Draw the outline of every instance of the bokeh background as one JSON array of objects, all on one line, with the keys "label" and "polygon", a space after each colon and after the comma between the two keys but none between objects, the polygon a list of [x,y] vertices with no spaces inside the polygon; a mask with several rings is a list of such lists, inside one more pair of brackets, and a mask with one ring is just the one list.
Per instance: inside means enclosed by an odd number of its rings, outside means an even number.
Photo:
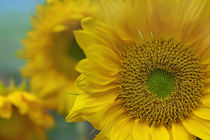
[{"label": "bokeh background", "polygon": [[[17,51],[22,48],[21,40],[26,37],[27,32],[32,28],[30,21],[30,15],[35,14],[37,4],[44,4],[46,0],[0,0],[0,80],[4,81],[4,82],[8,83],[10,79],[14,79],[16,84],[20,83],[22,79],[19,73],[20,68],[24,65],[25,61],[18,58],[18,54]],[[72,123],[70,124],[65,122],[65,116],[58,115],[54,112],[51,113],[55,116],[56,123],[56,127],[49,131],[48,132],[49,140],[91,140],[93,136],[91,132],[92,130],[91,126],[87,123],[76,123],[78,124]]]}]

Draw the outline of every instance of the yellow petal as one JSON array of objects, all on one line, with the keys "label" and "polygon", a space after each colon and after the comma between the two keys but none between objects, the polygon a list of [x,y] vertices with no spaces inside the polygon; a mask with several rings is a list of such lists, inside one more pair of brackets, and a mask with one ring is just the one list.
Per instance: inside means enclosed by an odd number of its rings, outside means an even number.
[{"label": "yellow petal", "polygon": [[205,65],[209,65],[210,63],[210,58],[208,59],[207,59],[201,62],[201,63]]},{"label": "yellow petal", "polygon": [[10,102],[19,109],[20,113],[22,114],[26,114],[28,110],[28,107],[24,101],[23,103],[21,96],[20,96],[17,94],[11,94],[9,97]]},{"label": "yellow petal", "polygon": [[124,40],[129,40],[133,42],[135,42],[137,41],[139,37],[138,32],[139,30],[144,33],[143,34],[144,37],[147,37],[148,29],[148,23],[146,19],[148,13],[149,14],[150,14],[148,10],[147,12],[147,1],[137,0],[130,1],[110,0],[105,0],[101,1],[103,2],[105,14],[105,18],[107,23],[111,25],[110,26],[114,28],[113,30],[118,33],[119,36]]},{"label": "yellow petal", "polygon": [[[208,88],[204,90],[204,93],[209,94],[210,94],[210,88]],[[204,98],[205,98],[205,97],[204,96]]]},{"label": "yellow petal", "polygon": [[87,79],[88,79],[95,83],[99,83],[101,85],[105,85],[116,80],[116,76],[114,76],[106,75],[108,74],[104,71],[103,73],[103,69],[98,68],[97,66],[92,63],[87,59],[83,59],[83,61],[82,59],[76,67],[77,72],[78,71],[87,77]]},{"label": "yellow petal", "polygon": [[43,114],[41,119],[44,120],[42,122],[44,127],[48,128],[52,128],[55,124],[54,119],[51,115],[47,114]]},{"label": "yellow petal", "polygon": [[99,94],[103,92],[114,90],[117,88],[117,84],[113,83],[108,84],[104,85],[97,84],[88,79],[87,78],[87,77],[82,74],[77,78],[76,82],[78,87],[83,91],[89,94]]},{"label": "yellow petal", "polygon": [[110,30],[104,22],[97,20],[91,17],[89,17],[82,20],[82,26],[85,31],[90,32],[93,34],[90,37],[92,36],[92,38],[101,38],[96,40],[100,41],[101,46],[102,45],[104,45],[109,48],[120,54],[119,51],[121,51],[125,50],[125,48],[126,44],[120,40],[115,36],[112,34]]},{"label": "yellow petal", "polygon": [[103,135],[104,134],[100,132],[99,135],[98,133],[94,139],[95,140],[110,140],[108,138]]},{"label": "yellow petal", "polygon": [[68,29],[68,27],[64,25],[56,25],[53,29],[54,32],[60,32],[64,31]]},{"label": "yellow petal", "polygon": [[120,126],[119,129],[121,129],[121,135],[119,135],[119,140],[123,140],[124,139],[128,140],[132,140],[132,132],[134,124],[134,120],[132,119],[126,118],[126,119],[122,121]]},{"label": "yellow petal", "polygon": [[[209,10],[209,0],[185,0],[183,1],[178,1],[177,12],[177,18],[175,24],[176,28],[175,29],[177,36],[181,35],[180,41],[184,42],[187,45],[189,45],[197,41],[202,38],[206,31],[205,28],[208,27],[208,20],[206,20],[208,16]],[[194,46],[196,47],[200,50],[202,46],[198,45]],[[200,23],[202,22],[203,24],[201,25]]]},{"label": "yellow petal", "polygon": [[93,45],[97,45],[106,44],[106,42],[101,38],[89,32],[87,32],[83,30],[76,30],[78,31],[74,31],[75,38],[80,47],[84,50],[85,53],[85,50],[89,47]]},{"label": "yellow petal", "polygon": [[[200,57],[201,63],[204,63],[202,64],[209,66],[206,69],[207,74],[210,70],[209,65],[210,60],[209,62],[210,58],[209,60],[210,50],[209,44],[210,40],[210,33],[209,35],[210,26],[208,25],[209,26],[204,29],[207,33],[205,35],[204,33],[199,36],[203,37],[199,40],[202,40],[197,42],[199,43],[195,44],[197,47],[195,51]],[[202,35],[204,36],[201,36]]]},{"label": "yellow petal", "polygon": [[[209,74],[210,72],[210,65],[208,64],[205,69],[206,69],[206,74]],[[206,83],[210,83],[210,79],[209,81],[208,79],[209,82]],[[209,60],[210,60],[210,59],[209,58]]]},{"label": "yellow petal", "polygon": [[0,97],[0,117],[7,119],[9,119],[11,117],[12,113],[12,106],[10,102],[9,103],[8,99],[1,96]]},{"label": "yellow petal", "polygon": [[121,61],[119,56],[112,50],[102,45],[92,45],[94,46],[87,48],[89,49],[86,49],[87,54],[87,58],[92,61],[104,68],[110,71],[114,71],[113,74],[117,74],[115,73],[119,72]]},{"label": "yellow petal", "polygon": [[[113,131],[110,133],[109,134],[110,130],[105,129],[107,128],[103,129],[102,127],[102,133],[103,133],[111,140],[133,140],[132,135],[133,135],[132,133],[134,122],[134,120],[127,118],[129,117],[124,117],[123,119],[121,118],[119,122],[119,119],[116,125],[114,121],[110,123],[114,123],[113,124],[109,124],[112,125],[114,124],[115,126],[115,131]],[[115,120],[118,118],[113,119]],[[109,132],[106,132],[107,131]]]},{"label": "yellow petal", "polygon": [[75,13],[68,16],[73,20],[79,20],[83,18],[84,16],[84,14],[80,13]]},{"label": "yellow petal", "polygon": [[74,105],[66,119],[69,122],[71,122],[79,120],[82,118],[83,119],[85,119],[91,122],[98,122],[99,118],[97,115],[97,117],[93,116],[102,109],[106,104],[110,104],[109,103],[114,101],[116,97],[116,95],[110,92],[108,95],[108,93],[104,93],[103,95],[94,96],[84,95],[82,94],[78,95],[78,96],[74,104]]},{"label": "yellow petal", "polygon": [[148,125],[141,122],[137,119],[136,121],[135,119],[135,123],[133,129],[133,134],[134,140],[148,140],[149,138],[149,126]]},{"label": "yellow petal", "polygon": [[0,96],[0,107],[2,107],[4,105],[5,99],[3,96]]},{"label": "yellow petal", "polygon": [[204,83],[205,81],[205,84],[209,85],[210,83],[210,78],[206,78],[208,79],[205,79]]},{"label": "yellow petal", "polygon": [[52,3],[53,3],[57,1],[58,0],[46,0],[48,4],[49,2],[49,4]]},{"label": "yellow petal", "polygon": [[159,126],[161,127],[151,127],[151,140],[160,140],[158,139],[163,140],[170,140],[169,132],[168,131],[164,126]]},{"label": "yellow petal", "polygon": [[[127,114],[123,113],[121,112],[123,111],[119,111],[119,110],[113,113],[114,114],[115,114],[113,118],[112,116],[112,120],[111,118],[106,124],[106,125],[105,129],[103,126],[102,128],[104,133],[105,132],[108,137],[109,135],[109,138],[110,140],[114,140],[119,139],[120,135],[121,135],[123,130],[121,129],[123,125],[126,125],[121,123],[123,122],[121,121],[128,120],[128,118]],[[127,122],[128,125],[131,122]],[[124,139],[126,138],[121,138]],[[132,129],[131,127],[130,129]],[[108,133],[107,131],[108,129]],[[110,127],[107,127],[108,126]]]},{"label": "yellow petal", "polygon": [[[107,137],[112,138],[116,136],[117,134],[116,132],[119,128],[119,121],[120,123],[123,119],[127,118],[127,115],[123,109],[122,110],[121,102],[115,101],[117,102],[112,102],[108,104],[105,105],[100,112],[97,113],[97,116],[101,121],[100,125],[100,129],[103,129],[103,132]],[[112,135],[115,134],[116,134],[116,135]],[[103,120],[105,121],[102,121]]]},{"label": "yellow petal", "polygon": [[[178,16],[174,13],[176,13],[177,3],[175,0],[170,1],[166,0],[156,0],[151,2],[151,6],[150,11],[151,9],[151,15],[148,15],[151,28],[151,32],[156,36],[160,36],[165,38],[169,38],[172,36],[174,24],[176,20],[175,17]],[[149,4],[148,6],[150,6]]]},{"label": "yellow petal", "polygon": [[66,116],[65,121],[68,122],[79,122],[84,121],[84,120],[79,113],[75,112],[71,112]]},{"label": "yellow petal", "polygon": [[187,119],[183,121],[183,124],[187,131],[193,135],[198,137],[202,139],[210,139],[210,121],[205,120],[198,118],[194,116],[191,116],[193,117]]},{"label": "yellow petal", "polygon": [[186,130],[183,126],[182,124],[173,124],[172,127],[172,132],[173,140],[192,140],[196,138],[188,132]]},{"label": "yellow petal", "polygon": [[68,111],[72,108],[76,98],[77,98],[77,97],[82,91],[77,88],[74,82],[75,81],[71,81],[69,85],[68,90],[65,92],[60,93],[57,98],[58,98],[57,101],[58,109],[57,109],[59,113],[65,112],[65,114],[67,110]]},{"label": "yellow petal", "polygon": [[39,4],[36,8],[37,13],[37,17],[41,18],[41,16],[42,18],[46,10],[45,6],[41,4]]},{"label": "yellow petal", "polygon": [[135,140],[145,140],[144,137],[143,125],[138,122],[138,120],[135,120],[134,126],[133,129],[133,135]]},{"label": "yellow petal", "polygon": [[194,114],[198,117],[206,120],[210,120],[210,108],[208,108],[204,106],[200,107],[193,111]]},{"label": "yellow petal", "polygon": [[[36,28],[40,27],[39,26],[39,20],[38,22],[37,18],[34,18],[36,17],[31,15],[30,18],[32,25]],[[25,43],[24,46],[26,46]]]},{"label": "yellow petal", "polygon": [[208,107],[210,107],[210,95],[206,95],[202,98],[201,99],[202,104]]}]

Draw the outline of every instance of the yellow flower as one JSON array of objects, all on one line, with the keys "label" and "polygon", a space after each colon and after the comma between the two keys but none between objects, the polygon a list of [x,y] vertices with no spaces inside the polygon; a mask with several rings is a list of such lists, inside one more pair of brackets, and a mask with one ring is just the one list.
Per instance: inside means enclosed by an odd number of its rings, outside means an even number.
[{"label": "yellow flower", "polygon": [[[85,17],[89,15],[94,15],[95,11],[99,11],[99,0],[66,0],[62,1],[58,0],[48,0],[46,5],[39,5],[37,8],[37,17],[32,17],[32,23],[34,27],[32,31],[28,33],[28,38],[23,41],[25,48],[21,53],[22,57],[28,60],[26,65],[22,71],[23,76],[30,78],[30,83],[31,89],[37,93],[41,98],[45,100],[46,105],[52,109],[57,108],[59,112],[63,112],[70,108],[74,101],[75,95],[71,95],[71,93],[78,93],[80,92],[73,83],[76,78],[79,74],[74,69],[76,62],[85,57],[81,49],[77,45],[74,39],[73,34],[73,30],[81,28],[80,22],[81,18]],[[99,15],[99,12],[96,13]]]},{"label": "yellow flower", "polygon": [[0,139],[3,140],[31,140],[36,139],[43,140],[47,139],[46,137],[45,130],[52,127],[54,123],[52,116],[43,109],[42,102],[37,97],[32,94],[27,92],[22,89],[23,86],[18,88],[11,84],[11,86],[8,90],[1,82],[0,87]]},{"label": "yellow flower", "polygon": [[191,140],[197,137],[204,139],[210,139],[210,34],[210,21],[209,17],[210,9],[210,0],[204,0],[114,0],[104,0],[105,20],[101,21],[94,18],[87,18],[82,21],[82,30],[75,31],[76,40],[85,53],[87,58],[80,61],[76,68],[81,74],[77,80],[77,85],[84,93],[80,94],[76,100],[74,105],[67,118],[67,121],[72,122],[79,121],[85,119],[91,122],[97,129],[101,130],[100,134],[95,139],[126,140],[181,140]]}]

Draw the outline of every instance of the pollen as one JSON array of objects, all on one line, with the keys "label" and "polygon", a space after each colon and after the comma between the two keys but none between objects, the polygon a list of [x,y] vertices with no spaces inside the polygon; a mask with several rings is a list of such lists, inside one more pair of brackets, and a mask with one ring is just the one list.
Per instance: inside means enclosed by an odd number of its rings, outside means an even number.
[{"label": "pollen", "polygon": [[192,49],[176,42],[174,39],[165,40],[159,39],[155,39],[152,41],[146,41],[142,43],[136,44],[128,48],[126,52],[122,54],[122,66],[118,78],[118,89],[119,94],[117,100],[123,100],[123,107],[132,118],[139,118],[142,122],[146,122],[150,126],[158,126],[163,125],[170,128],[172,124],[182,120],[192,113],[193,110],[199,106],[201,97],[204,96],[204,66],[200,62],[198,57],[194,53]]}]

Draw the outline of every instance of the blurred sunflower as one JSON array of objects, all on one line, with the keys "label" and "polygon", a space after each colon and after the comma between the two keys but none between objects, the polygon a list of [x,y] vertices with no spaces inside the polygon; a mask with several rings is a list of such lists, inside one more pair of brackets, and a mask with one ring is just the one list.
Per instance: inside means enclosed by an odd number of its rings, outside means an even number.
[{"label": "blurred sunflower", "polygon": [[43,140],[47,139],[45,134],[45,130],[49,128],[53,127],[54,123],[52,116],[46,112],[42,106],[42,102],[35,96],[34,95],[23,90],[24,86],[23,83],[21,87],[17,87],[12,84],[9,86],[12,86],[8,89],[4,84],[0,83],[0,139],[3,140],[32,140],[36,139]]},{"label": "blurred sunflower", "polygon": [[70,113],[66,119],[70,122],[80,121],[81,118],[90,121],[97,129],[101,130],[100,134],[95,139],[126,140],[172,140],[191,140],[197,137],[204,139],[210,139],[210,21],[209,17],[210,7],[210,0],[144,0],[104,0],[103,2],[105,13],[105,21],[101,21],[94,18],[87,18],[82,21],[82,30],[75,31],[75,36],[78,43],[85,53],[87,58],[80,61],[76,68],[81,74],[77,80],[78,87],[84,92],[79,95]]},{"label": "blurred sunflower", "polygon": [[99,14],[99,5],[99,1],[97,0],[54,0],[48,0],[46,5],[39,5],[37,8],[37,17],[32,17],[32,23],[34,27],[32,31],[28,33],[28,38],[24,39],[23,43],[26,48],[21,52],[21,56],[29,61],[27,63],[22,70],[22,75],[30,79],[30,85],[31,89],[37,93],[41,98],[45,100],[46,106],[47,106],[53,109],[56,108],[60,112],[64,112],[71,107],[77,94],[80,92],[74,84],[74,81],[79,74],[74,69],[76,62],[85,57],[82,50],[78,47],[76,42],[73,36],[73,30],[81,28],[80,21],[83,17],[90,15]]}]

